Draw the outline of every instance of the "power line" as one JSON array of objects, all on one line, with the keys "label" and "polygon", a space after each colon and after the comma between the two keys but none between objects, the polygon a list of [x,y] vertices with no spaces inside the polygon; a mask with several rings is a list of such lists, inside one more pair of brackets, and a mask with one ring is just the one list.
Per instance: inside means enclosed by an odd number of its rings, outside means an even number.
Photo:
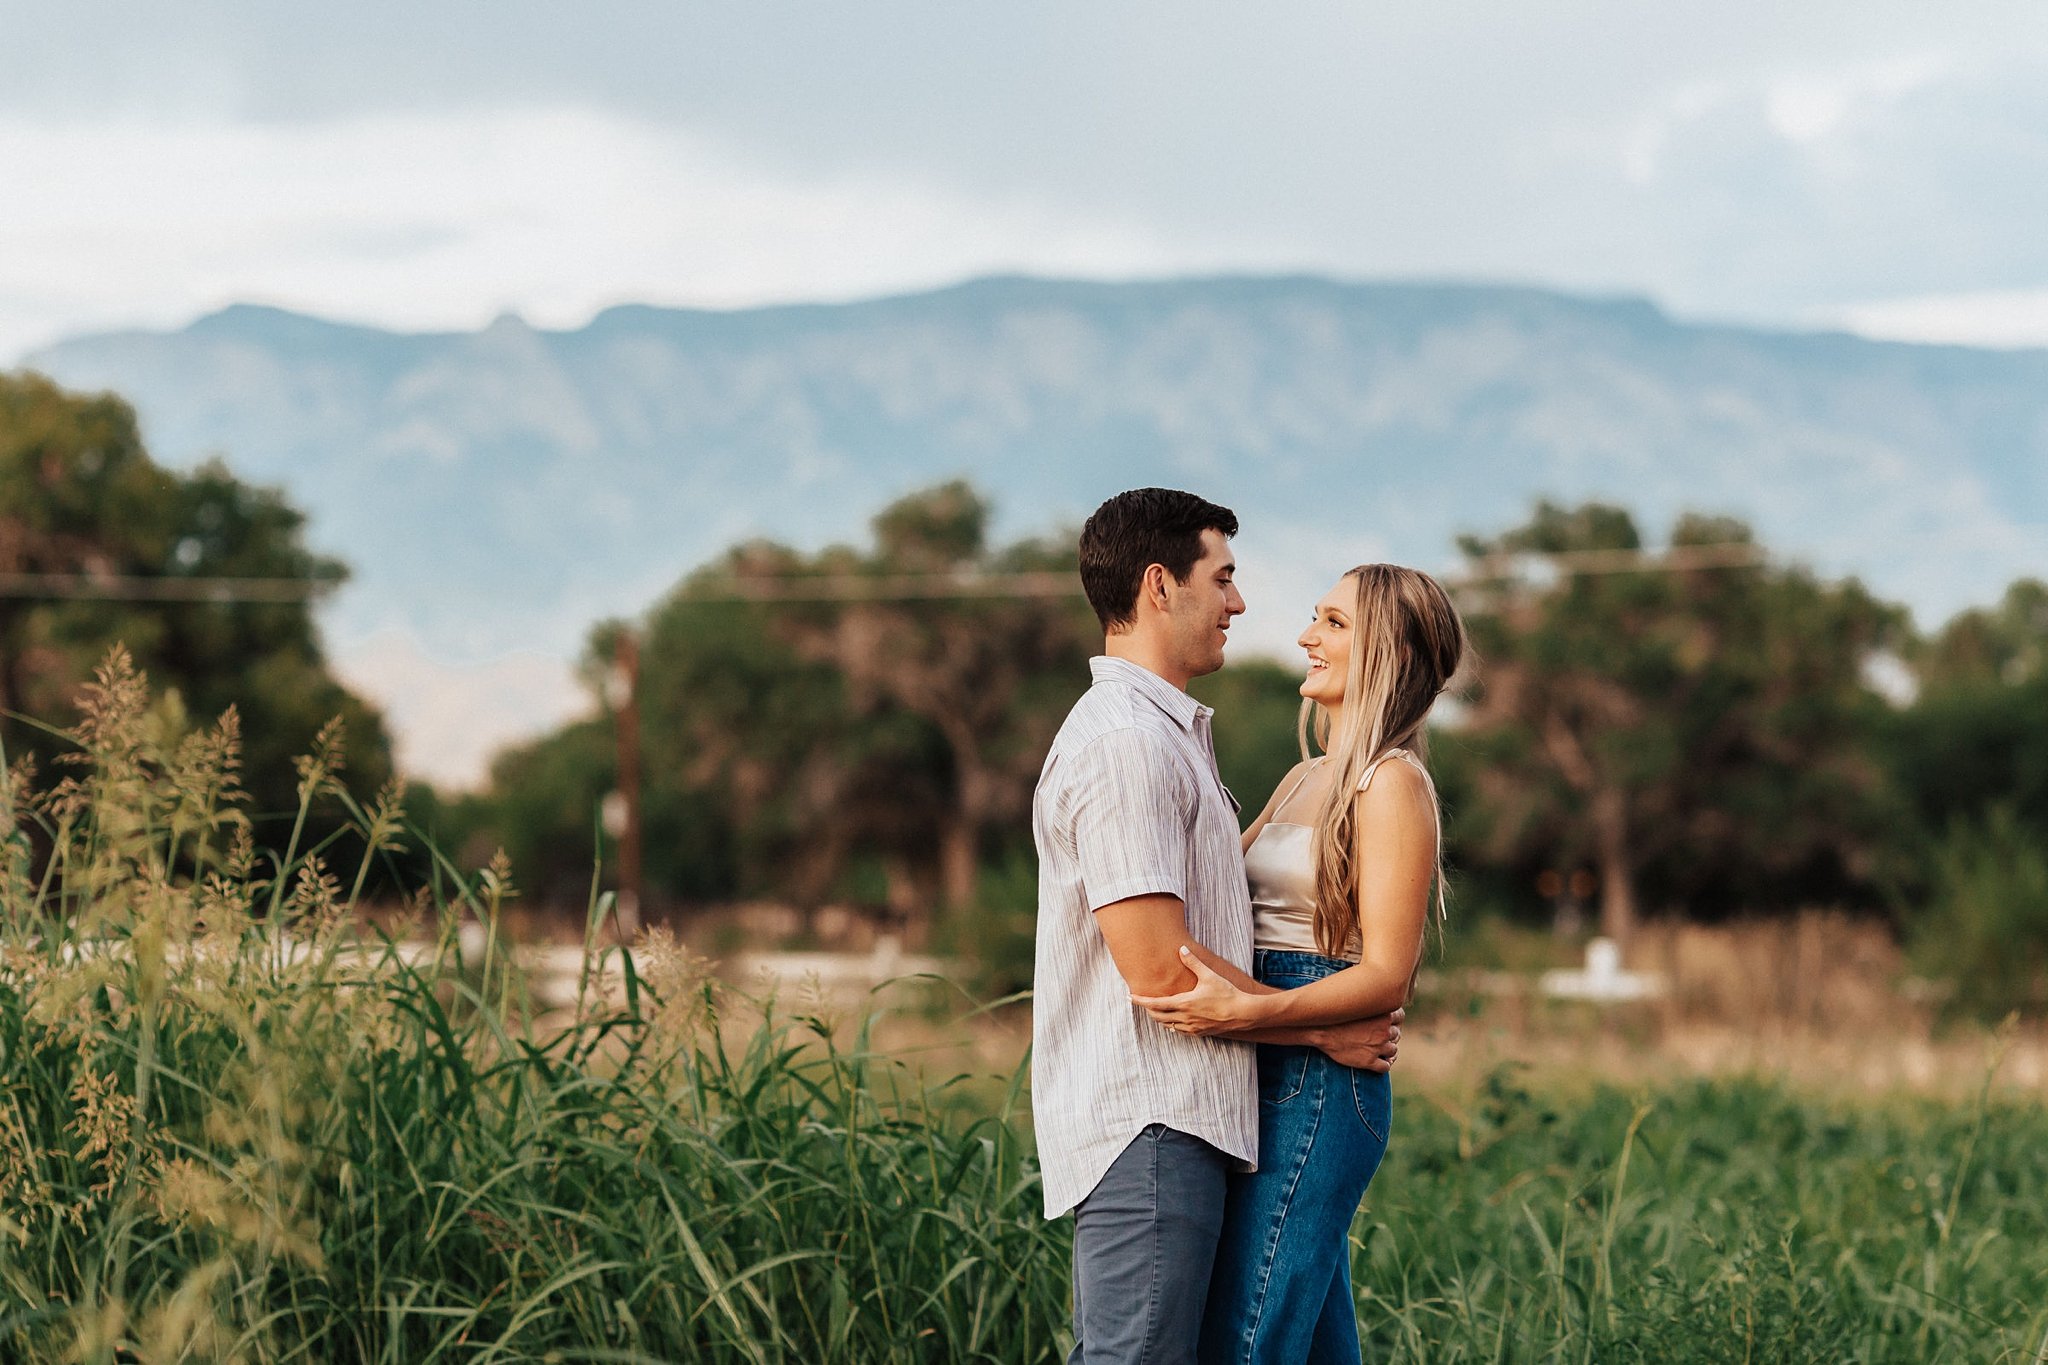
[{"label": "power line", "polygon": [[92,600],[234,603],[287,603],[311,601],[338,586],[338,579],[265,577],[163,577],[103,574],[48,574],[0,573],[0,599]]},{"label": "power line", "polygon": [[688,586],[682,594],[683,600],[694,602],[768,601],[775,602],[877,601],[991,598],[1078,598],[1083,594],[1077,576],[1070,572],[1024,572],[1005,574],[899,574],[835,576],[795,575],[784,577],[748,575]]},{"label": "power line", "polygon": [[[685,600],[696,602],[845,602],[968,599],[1077,599],[1083,594],[1077,577],[1071,570],[1003,573],[741,575],[692,584],[684,590]],[[0,574],[0,599],[44,599],[238,603],[289,603],[315,600],[338,587],[338,580],[301,578],[169,577],[86,574]],[[1768,561],[1766,548],[1749,542],[1673,547],[1663,551],[1617,549],[1493,554],[1469,560],[1449,572],[1474,583],[1510,579],[1530,573],[1563,577],[1631,572],[1673,572],[1758,566]]]},{"label": "power line", "polygon": [[[1071,572],[1026,572],[1006,574],[931,574],[739,576],[689,586],[683,600],[695,602],[824,602],[1002,598],[1076,598],[1082,595],[1078,578]],[[1757,566],[1768,562],[1768,550],[1749,541],[1674,547],[1664,551],[1618,549],[1497,554],[1469,560],[1451,572],[1479,582],[1518,577],[1531,571],[1564,577],[1629,572],[1672,572]]]},{"label": "power line", "polygon": [[1767,549],[1749,541],[1714,544],[1675,546],[1661,552],[1631,549],[1505,552],[1473,558],[1460,568],[1476,582],[1516,577],[1530,570],[1570,577],[1630,572],[1671,572],[1760,566],[1768,561]]}]

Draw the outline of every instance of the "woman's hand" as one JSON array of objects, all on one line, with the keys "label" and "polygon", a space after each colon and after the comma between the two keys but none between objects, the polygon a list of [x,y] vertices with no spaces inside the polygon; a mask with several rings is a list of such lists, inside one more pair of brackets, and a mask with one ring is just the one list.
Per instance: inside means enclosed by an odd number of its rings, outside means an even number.
[{"label": "woman's hand", "polygon": [[1258,996],[1242,991],[1207,966],[1184,945],[1179,950],[1182,963],[1197,977],[1194,988],[1170,996],[1131,996],[1132,1002],[1146,1009],[1153,1019],[1172,1031],[1196,1037],[1245,1028],[1255,1023]]}]

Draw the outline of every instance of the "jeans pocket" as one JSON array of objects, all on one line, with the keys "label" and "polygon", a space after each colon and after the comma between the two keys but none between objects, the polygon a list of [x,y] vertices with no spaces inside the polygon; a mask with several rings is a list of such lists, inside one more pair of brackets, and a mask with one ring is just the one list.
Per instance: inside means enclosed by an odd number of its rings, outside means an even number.
[{"label": "jeans pocket", "polygon": [[1391,1084],[1386,1073],[1354,1070],[1350,1079],[1357,1116],[1375,1139],[1384,1146],[1388,1141],[1391,1123]]},{"label": "jeans pocket", "polygon": [[1277,1105],[1286,1103],[1301,1092],[1311,1049],[1302,1046],[1259,1044],[1257,1050],[1257,1070],[1260,1103]]}]

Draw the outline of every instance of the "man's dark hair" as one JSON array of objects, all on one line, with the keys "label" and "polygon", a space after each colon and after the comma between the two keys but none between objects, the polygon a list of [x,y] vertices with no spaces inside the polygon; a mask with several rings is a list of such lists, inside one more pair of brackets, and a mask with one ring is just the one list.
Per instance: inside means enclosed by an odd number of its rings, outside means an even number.
[{"label": "man's dark hair", "polygon": [[1160,488],[1141,488],[1120,493],[1105,501],[1085,522],[1079,541],[1079,570],[1085,594],[1106,631],[1133,624],[1143,575],[1150,564],[1159,563],[1180,583],[1185,584],[1203,553],[1202,531],[1213,530],[1232,538],[1239,527],[1233,511],[1186,492]]}]

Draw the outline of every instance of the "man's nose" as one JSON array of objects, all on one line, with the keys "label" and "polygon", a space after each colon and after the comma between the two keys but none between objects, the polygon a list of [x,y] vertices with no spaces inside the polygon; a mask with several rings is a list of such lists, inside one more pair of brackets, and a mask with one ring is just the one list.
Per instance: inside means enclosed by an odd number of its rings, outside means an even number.
[{"label": "man's nose", "polygon": [[1233,585],[1226,599],[1226,610],[1229,615],[1236,615],[1243,614],[1246,610],[1246,604],[1240,592]]}]

